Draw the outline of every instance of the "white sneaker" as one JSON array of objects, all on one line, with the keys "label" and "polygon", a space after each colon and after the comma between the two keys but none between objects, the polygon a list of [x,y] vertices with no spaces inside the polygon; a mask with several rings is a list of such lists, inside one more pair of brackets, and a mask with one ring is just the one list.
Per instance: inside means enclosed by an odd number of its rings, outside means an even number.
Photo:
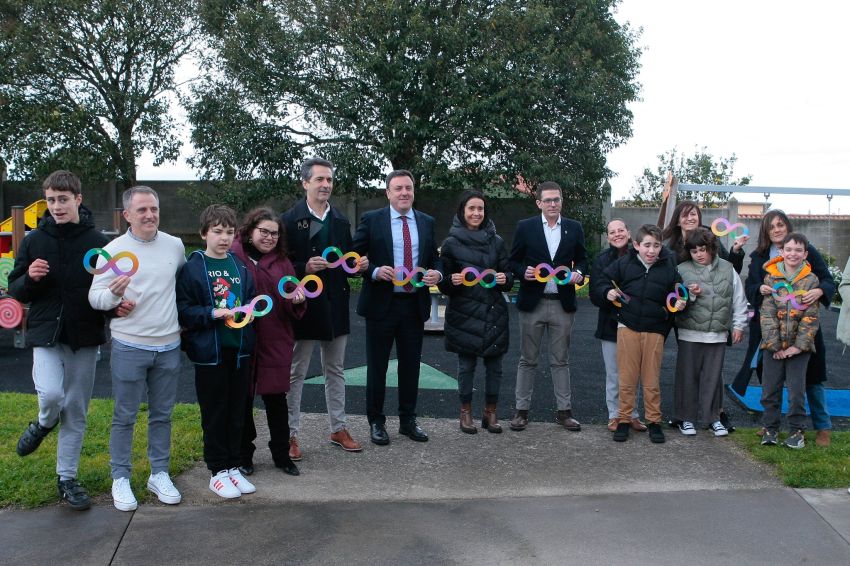
[{"label": "white sneaker", "polygon": [[159,502],[172,505],[180,503],[182,498],[180,493],[174,485],[168,473],[164,471],[162,471],[150,476],[147,483],[147,489],[158,496]]},{"label": "white sneaker", "polygon": [[245,478],[239,470],[238,468],[231,468],[228,473],[232,484],[238,489],[241,494],[248,494],[256,492],[256,487]]},{"label": "white sneaker", "polygon": [[682,434],[686,436],[693,436],[697,434],[696,430],[692,422],[684,421],[679,425],[679,429]]},{"label": "white sneaker", "polygon": [[111,491],[115,508],[122,511],[132,511],[137,509],[138,503],[133,493],[129,478],[118,478],[113,480],[112,489]]},{"label": "white sneaker", "polygon": [[715,421],[717,422],[712,423],[710,427],[714,432],[715,437],[721,437],[729,435],[727,428],[719,421]]},{"label": "white sneaker", "polygon": [[211,491],[224,498],[237,498],[241,496],[241,492],[230,480],[229,474],[228,470],[223,470],[210,478],[209,487]]}]

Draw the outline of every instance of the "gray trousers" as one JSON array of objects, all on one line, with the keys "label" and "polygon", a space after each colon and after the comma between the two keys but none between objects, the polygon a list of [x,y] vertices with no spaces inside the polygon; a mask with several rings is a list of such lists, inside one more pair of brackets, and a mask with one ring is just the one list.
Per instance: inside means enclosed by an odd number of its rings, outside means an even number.
[{"label": "gray trousers", "polygon": [[329,341],[307,340],[296,341],[293,352],[290,380],[290,391],[288,395],[288,406],[290,435],[297,435],[300,428],[300,409],[303,386],[315,345],[319,343],[321,359],[325,381],[325,396],[331,434],[337,432],[346,427],[344,360],[348,335],[343,335]]},{"label": "gray trousers", "polygon": [[763,426],[769,430],[778,431],[780,423],[783,382],[788,392],[788,412],[787,417],[790,430],[806,430],[805,394],[806,390],[806,371],[811,354],[806,352],[781,360],[773,359],[771,351],[763,350],[762,394],[761,403],[763,407]]},{"label": "gray trousers", "polygon": [[163,471],[168,472],[170,459],[171,417],[176,398],[180,365],[180,348],[175,348],[165,352],[156,352],[130,347],[113,340],[112,344],[111,361],[113,395],[115,402],[109,443],[111,462],[111,474],[113,479],[130,478],[133,435],[138,410],[146,392],[148,403],[148,455],[152,475]]},{"label": "gray trousers", "polygon": [[544,331],[548,334],[550,366],[556,403],[558,410],[571,410],[571,396],[569,354],[571,331],[574,319],[574,313],[568,313],[563,310],[560,301],[541,299],[533,311],[529,312],[519,311],[521,352],[521,356],[518,364],[516,382],[516,410],[529,410]]},{"label": "gray trousers", "polygon": [[32,376],[38,398],[39,408],[38,423],[48,429],[59,423],[56,470],[57,475],[63,480],[76,478],[78,469],[80,454],[87,422],[87,413],[95,378],[97,347],[81,348],[74,353],[68,345],[58,344],[51,347],[34,347]]},{"label": "gray trousers", "polygon": [[[600,340],[602,351],[606,375],[606,404],[608,412],[608,420],[618,418],[619,412],[619,376],[617,360],[617,343],[613,341]],[[632,418],[638,418],[637,402],[632,413]]]},{"label": "gray trousers", "polygon": [[674,419],[694,423],[699,421],[708,424],[718,421],[722,402],[722,395],[718,395],[719,386],[722,381],[722,373],[726,347],[726,343],[701,343],[679,340],[674,386]]}]

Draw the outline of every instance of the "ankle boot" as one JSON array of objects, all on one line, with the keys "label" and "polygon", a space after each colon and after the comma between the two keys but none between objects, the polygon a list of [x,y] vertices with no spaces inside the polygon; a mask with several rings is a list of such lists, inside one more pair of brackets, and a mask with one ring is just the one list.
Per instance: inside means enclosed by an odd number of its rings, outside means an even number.
[{"label": "ankle boot", "polygon": [[495,433],[502,433],[502,428],[497,419],[496,410],[496,403],[487,403],[485,406],[484,413],[482,419],[481,427],[487,429],[488,432]]},{"label": "ankle boot", "polygon": [[460,428],[462,432],[470,434],[477,434],[477,429],[474,425],[471,413],[471,403],[461,403],[460,422]]}]

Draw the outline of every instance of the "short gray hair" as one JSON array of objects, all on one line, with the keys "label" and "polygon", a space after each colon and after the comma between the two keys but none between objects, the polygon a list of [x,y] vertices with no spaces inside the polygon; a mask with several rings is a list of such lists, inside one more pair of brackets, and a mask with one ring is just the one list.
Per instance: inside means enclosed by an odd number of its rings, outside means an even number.
[{"label": "short gray hair", "polygon": [[129,210],[130,204],[134,195],[137,194],[152,194],[159,204],[159,198],[157,192],[149,186],[138,185],[129,188],[123,192],[122,201],[124,210]]},{"label": "short gray hair", "polygon": [[327,167],[333,172],[334,168],[333,163],[323,158],[315,157],[304,160],[301,164],[301,177],[302,181],[309,181],[312,176],[312,170],[315,165]]}]

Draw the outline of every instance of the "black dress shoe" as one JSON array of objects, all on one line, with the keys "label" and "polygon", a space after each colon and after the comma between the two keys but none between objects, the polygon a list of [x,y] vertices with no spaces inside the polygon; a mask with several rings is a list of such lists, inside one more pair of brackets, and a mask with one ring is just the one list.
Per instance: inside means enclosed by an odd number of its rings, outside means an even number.
[{"label": "black dress shoe", "polygon": [[285,474],[292,476],[299,476],[300,472],[298,468],[295,463],[290,461],[290,462],[281,464],[276,467],[280,468]]},{"label": "black dress shoe", "polygon": [[377,445],[388,445],[390,441],[389,437],[384,424],[376,423],[372,423],[370,426],[370,438],[372,442]]},{"label": "black dress shoe", "polygon": [[58,492],[60,498],[68,502],[71,507],[76,510],[85,510],[90,508],[91,504],[91,500],[83,487],[78,483],[76,479],[71,479],[63,481],[57,478]]},{"label": "black dress shoe", "polygon": [[409,423],[401,424],[399,430],[399,434],[406,436],[412,440],[420,442],[424,442],[428,441],[428,436],[419,426],[415,421]]}]

